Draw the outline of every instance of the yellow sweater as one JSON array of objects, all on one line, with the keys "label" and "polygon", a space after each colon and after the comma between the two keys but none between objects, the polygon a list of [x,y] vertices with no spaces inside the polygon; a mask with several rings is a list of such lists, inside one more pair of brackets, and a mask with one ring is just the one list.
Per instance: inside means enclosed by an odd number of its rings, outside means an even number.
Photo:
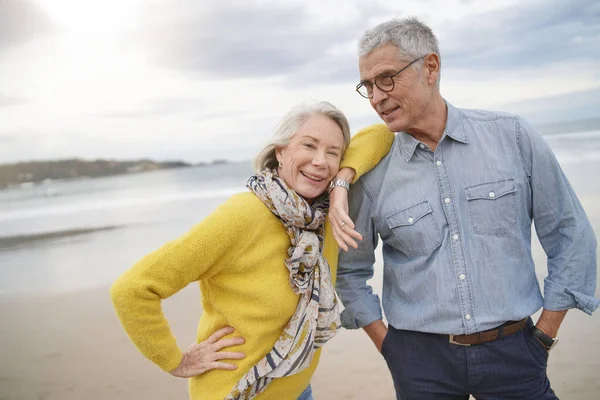
[{"label": "yellow sweater", "polygon": [[[179,365],[182,356],[161,309],[161,300],[169,297],[192,282],[199,281],[203,311],[197,333],[197,342],[204,341],[215,331],[227,325],[235,327],[236,331],[232,336],[242,335],[246,340],[245,344],[225,349],[245,352],[248,356],[242,360],[226,360],[239,366],[235,371],[213,370],[189,379],[190,399],[195,400],[223,399],[243,374],[270,350],[296,309],[299,297],[290,288],[288,270],[284,265],[290,241],[281,222],[253,193],[248,192],[233,196],[185,235],[146,256],[120,277],[111,287],[111,295],[118,317],[132,341],[143,354],[165,371],[171,371]],[[393,140],[393,134],[379,125],[362,131],[354,137],[343,165],[355,167],[358,176],[373,168],[387,153]],[[296,399],[309,384],[319,360],[319,351],[308,368],[295,375],[274,380],[257,399]],[[333,279],[337,269],[338,249],[328,223],[326,223],[324,254],[330,264]]]}]

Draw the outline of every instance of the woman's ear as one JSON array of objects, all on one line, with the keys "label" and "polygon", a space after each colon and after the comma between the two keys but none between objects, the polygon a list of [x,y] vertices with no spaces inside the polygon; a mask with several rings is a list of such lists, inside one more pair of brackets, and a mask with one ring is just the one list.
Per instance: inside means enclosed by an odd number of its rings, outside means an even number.
[{"label": "woman's ear", "polygon": [[282,162],[283,156],[283,150],[285,150],[281,147],[277,147],[275,151],[276,155],[276,158],[279,164],[283,163]]}]

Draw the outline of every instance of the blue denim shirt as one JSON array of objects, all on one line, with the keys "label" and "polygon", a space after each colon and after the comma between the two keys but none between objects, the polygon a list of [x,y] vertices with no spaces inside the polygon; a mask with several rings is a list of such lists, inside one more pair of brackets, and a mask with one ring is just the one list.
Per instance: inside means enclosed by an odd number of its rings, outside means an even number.
[{"label": "blue denim shirt", "polygon": [[[515,115],[482,111],[457,109],[447,103],[448,113],[446,128],[434,152],[407,133],[398,133],[388,155],[371,171],[363,176],[350,190],[350,214],[364,239],[357,248],[340,254],[336,289],[346,308],[342,314],[342,324],[347,328],[362,327],[382,318],[380,300],[365,282],[373,276],[374,251],[381,237],[384,264],[382,302],[387,320],[394,328],[445,334],[469,334],[493,328],[505,322],[530,316],[542,307],[549,310],[580,309],[590,315],[600,304],[593,296],[596,284],[596,238],[585,212],[547,144],[526,121]],[[544,296],[540,291],[531,252],[532,219],[541,243],[548,257],[548,275],[544,282]]]}]

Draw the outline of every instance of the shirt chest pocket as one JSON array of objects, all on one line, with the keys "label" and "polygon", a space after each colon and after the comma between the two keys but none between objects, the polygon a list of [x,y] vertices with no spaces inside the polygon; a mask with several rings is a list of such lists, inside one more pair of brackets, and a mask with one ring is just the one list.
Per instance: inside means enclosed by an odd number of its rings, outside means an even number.
[{"label": "shirt chest pocket", "polygon": [[475,233],[486,235],[503,236],[516,225],[516,187],[514,178],[499,181],[481,184],[465,188],[472,226]]},{"label": "shirt chest pocket", "polygon": [[391,236],[388,240],[390,244],[398,250],[409,256],[415,256],[428,255],[435,249],[440,246],[442,241],[441,234],[433,216],[431,207],[429,201],[425,201],[389,215],[386,219],[389,228],[392,232]]}]

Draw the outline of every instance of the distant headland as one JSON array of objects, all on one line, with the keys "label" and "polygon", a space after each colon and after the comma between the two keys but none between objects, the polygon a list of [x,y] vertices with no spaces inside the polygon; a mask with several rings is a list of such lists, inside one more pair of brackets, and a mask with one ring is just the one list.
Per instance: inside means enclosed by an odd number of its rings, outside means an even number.
[{"label": "distant headland", "polygon": [[124,161],[105,159],[90,160],[76,159],[67,159],[65,160],[21,162],[10,164],[0,164],[0,189],[5,189],[11,187],[25,187],[55,180],[90,178],[144,172],[157,170],[229,163],[225,160],[215,160],[209,163],[193,164],[181,161],[173,161],[159,162],[147,159]]}]

